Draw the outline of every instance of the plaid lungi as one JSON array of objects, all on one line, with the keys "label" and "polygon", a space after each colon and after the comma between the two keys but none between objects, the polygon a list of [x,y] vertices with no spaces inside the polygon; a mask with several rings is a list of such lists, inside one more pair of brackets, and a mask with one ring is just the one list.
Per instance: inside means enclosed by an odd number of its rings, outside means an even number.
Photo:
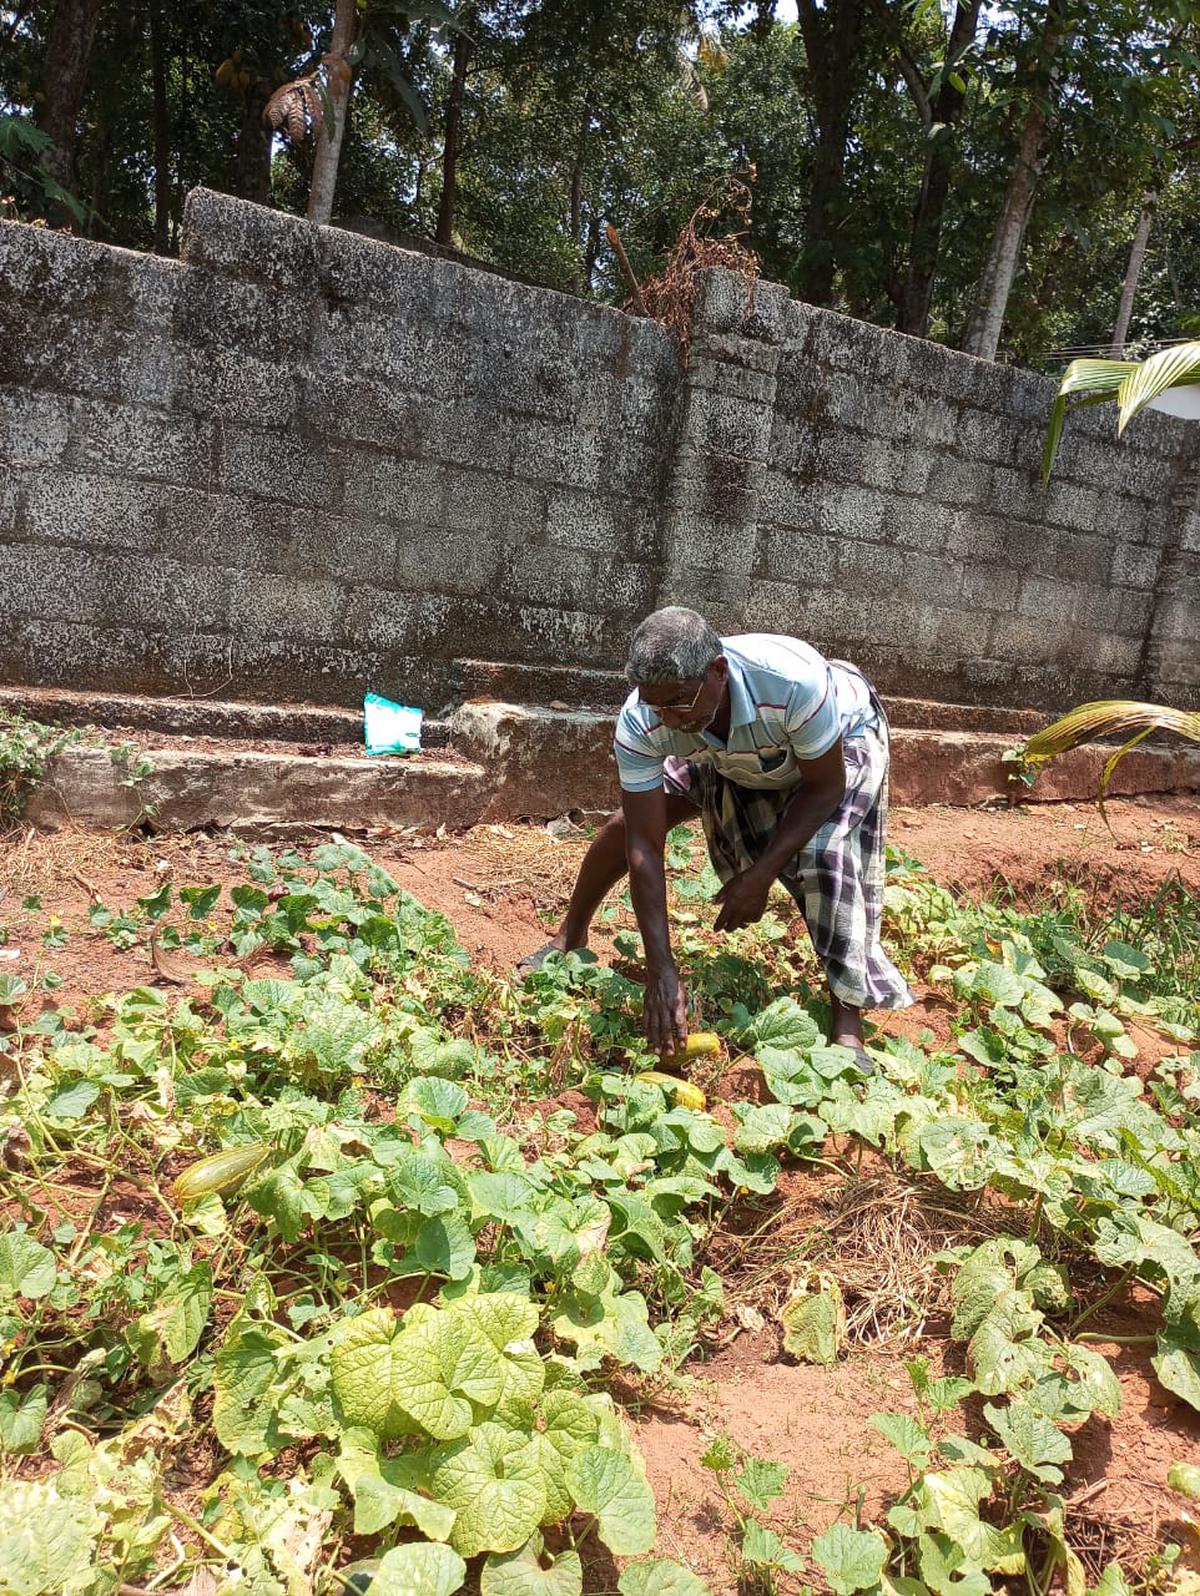
[{"label": "plaid lungi", "polygon": [[[845,1004],[860,1008],[902,1009],[915,1001],[906,981],[884,951],[879,938],[884,886],[889,746],[886,716],[872,689],[878,726],[843,741],[847,788],[839,808],[777,877],[798,904],[833,993]],[[723,883],[753,865],[775,834],[780,814],[797,789],[756,789],[737,785],[716,771],[708,761],[671,758],[666,761],[666,786],[687,796],[700,810],[712,866]]]}]

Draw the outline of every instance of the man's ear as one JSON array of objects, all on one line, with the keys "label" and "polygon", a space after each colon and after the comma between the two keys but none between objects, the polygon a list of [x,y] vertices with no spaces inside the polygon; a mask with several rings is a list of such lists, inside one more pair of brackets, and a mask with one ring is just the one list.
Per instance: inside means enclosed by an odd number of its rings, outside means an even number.
[{"label": "man's ear", "polygon": [[728,662],[726,656],[719,654],[713,662],[713,669],[714,667],[723,681],[728,676]]}]

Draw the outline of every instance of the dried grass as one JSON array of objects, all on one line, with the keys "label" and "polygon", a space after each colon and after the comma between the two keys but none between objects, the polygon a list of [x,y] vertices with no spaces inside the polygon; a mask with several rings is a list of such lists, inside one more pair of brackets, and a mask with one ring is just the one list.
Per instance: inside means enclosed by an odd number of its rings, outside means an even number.
[{"label": "dried grass", "polygon": [[471,857],[469,872],[473,886],[489,895],[520,891],[532,893],[541,907],[565,906],[574,886],[581,860],[591,840],[586,835],[557,837],[545,827],[482,826],[470,831],[467,842]]},{"label": "dried grass", "polygon": [[831,1183],[812,1200],[797,1202],[775,1211],[757,1234],[742,1240],[742,1254],[753,1254],[753,1266],[731,1289],[730,1294],[777,1318],[796,1281],[815,1265],[838,1282],[845,1300],[847,1336],[853,1345],[877,1346],[916,1342],[925,1332],[929,1318],[947,1309],[949,1277],[939,1272],[934,1256],[949,1246],[978,1243],[1011,1227],[1013,1217],[988,1210],[971,1194],[957,1194],[912,1183],[888,1170]]},{"label": "dried grass", "polygon": [[[734,272],[745,278],[748,291],[746,318],[753,314],[755,288],[761,265],[760,258],[741,241],[749,233],[752,196],[748,185],[732,176],[721,181],[700,204],[682,230],[661,271],[641,285],[641,297],[650,315],[668,327],[685,362],[691,339],[694,311],[700,288],[700,273],[716,267]],[[716,235],[713,230],[723,217],[732,214],[737,230]]]}]

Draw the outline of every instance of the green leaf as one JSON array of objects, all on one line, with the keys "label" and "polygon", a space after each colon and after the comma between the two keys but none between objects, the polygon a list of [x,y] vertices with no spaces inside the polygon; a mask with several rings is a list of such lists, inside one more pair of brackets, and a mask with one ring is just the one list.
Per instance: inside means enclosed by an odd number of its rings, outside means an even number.
[{"label": "green leaf", "polygon": [[997,1146],[995,1138],[981,1121],[948,1115],[923,1126],[919,1134],[920,1149],[932,1172],[951,1190],[961,1191],[978,1189],[984,1186],[994,1169]]},{"label": "green leaf", "polygon": [[709,1586],[695,1574],[678,1563],[668,1559],[655,1559],[628,1565],[619,1577],[618,1588],[621,1596],[711,1596]]},{"label": "green leaf", "polygon": [[583,1588],[583,1569],[578,1553],[570,1548],[553,1557],[545,1551],[541,1535],[536,1534],[520,1548],[507,1554],[490,1554],[485,1562],[480,1581],[481,1596],[581,1596]]},{"label": "green leaf", "polygon": [[235,1317],[215,1358],[213,1426],[219,1440],[230,1453],[258,1457],[271,1449],[276,1408],[271,1393],[279,1372],[276,1355],[281,1338],[257,1325]]},{"label": "green leaf", "polygon": [[452,1280],[461,1280],[470,1275],[476,1252],[474,1239],[468,1226],[462,1216],[456,1212],[428,1218],[419,1230],[413,1252],[413,1257],[423,1272],[446,1277]]},{"label": "green leaf", "polygon": [[901,1455],[906,1461],[919,1470],[927,1467],[931,1454],[931,1442],[928,1433],[915,1419],[908,1415],[889,1413],[872,1414],[869,1422]]},{"label": "green leaf", "polygon": [[793,1356],[803,1361],[828,1366],[836,1361],[845,1330],[845,1316],[842,1296],[836,1282],[828,1281],[817,1291],[798,1291],[784,1305],[781,1316],[784,1329],[783,1348]]},{"label": "green leaf", "polygon": [[469,1101],[467,1093],[458,1083],[436,1076],[416,1077],[407,1083],[397,1111],[419,1119],[431,1128],[447,1135],[454,1133],[458,1117],[466,1110]]},{"label": "green leaf", "polygon": [[395,1438],[416,1428],[425,1430],[437,1440],[450,1440],[466,1434],[473,1421],[472,1401],[489,1410],[503,1393],[504,1378],[496,1348],[460,1315],[450,1309],[409,1310],[399,1328],[390,1309],[373,1309],[345,1323],[331,1349],[332,1390],[347,1424],[364,1426],[385,1439]]},{"label": "green leaf", "polygon": [[149,1311],[138,1318],[126,1331],[127,1340],[141,1363],[156,1378],[164,1374],[163,1364],[172,1365],[181,1363],[195,1350],[206,1326],[213,1296],[212,1271],[208,1262],[203,1261],[193,1266]]},{"label": "green leaf", "polygon": [[887,1553],[886,1544],[878,1534],[853,1529],[838,1522],[813,1541],[811,1550],[813,1557],[825,1574],[833,1591],[840,1596],[852,1596],[855,1592],[870,1589],[879,1583]]},{"label": "green leaf", "polygon": [[765,1153],[785,1142],[791,1125],[792,1114],[788,1107],[779,1102],[752,1106],[745,1113],[735,1134],[734,1147],[740,1153]]},{"label": "green leaf", "polygon": [[746,1522],[741,1551],[743,1562],[752,1567],[771,1569],[780,1569],[791,1572],[801,1572],[804,1566],[803,1561],[782,1539],[775,1531],[763,1525],[756,1520],[751,1519]]},{"label": "green leaf", "polygon": [[23,1398],[13,1390],[0,1391],[0,1453],[15,1454],[29,1454],[35,1451],[41,1436],[47,1409],[47,1388],[45,1384],[37,1384]]},{"label": "green leaf", "polygon": [[446,1540],[456,1518],[453,1510],[420,1494],[410,1487],[410,1457],[404,1456],[394,1460],[380,1458],[378,1440],[371,1431],[354,1426],[342,1433],[337,1466],[355,1498],[354,1533],[373,1536],[394,1523],[414,1526],[431,1540]]},{"label": "green leaf", "polygon": [[51,1119],[64,1122],[80,1118],[84,1115],[100,1095],[101,1087],[93,1081],[81,1079],[61,1088],[46,1103],[44,1113]]},{"label": "green leaf", "polygon": [[1131,1590],[1119,1563],[1113,1562],[1106,1566],[1096,1585],[1087,1592],[1087,1596],[1131,1596]]},{"label": "green leaf", "polygon": [[545,1492],[537,1454],[526,1436],[495,1423],[487,1422],[475,1426],[464,1438],[438,1450],[430,1483],[434,1495],[458,1514],[449,1540],[456,1550],[469,1559],[482,1551],[511,1552],[524,1544],[538,1527],[545,1508]]},{"label": "green leaf", "polygon": [[462,1557],[448,1546],[434,1543],[412,1543],[394,1548],[384,1554],[370,1585],[371,1596],[449,1596],[461,1589],[466,1577],[466,1566]]},{"label": "green leaf", "polygon": [[92,1553],[103,1522],[88,1495],[65,1496],[59,1493],[53,1478],[28,1481],[12,1480],[0,1488],[0,1588],[17,1596],[61,1596],[62,1591],[88,1588],[76,1582],[87,1577],[92,1565]]},{"label": "green leaf", "polygon": [[629,1556],[647,1552],[653,1544],[655,1532],[654,1499],[644,1475],[629,1456],[598,1445],[590,1445],[567,1464],[567,1483],[577,1507],[597,1518],[600,1538],[616,1555]]},{"label": "green leaf", "polygon": [[24,1231],[10,1231],[0,1236],[0,1293],[6,1291],[15,1296],[37,1301],[49,1294],[55,1285],[57,1272],[53,1253]]},{"label": "green leaf", "polygon": [[955,1543],[952,1537],[942,1534],[925,1533],[919,1537],[918,1548],[920,1575],[934,1596],[992,1596],[993,1587],[986,1574],[972,1562],[963,1548]]},{"label": "green leaf", "polygon": [[220,884],[208,886],[188,886],[181,888],[179,894],[181,902],[189,906],[191,919],[202,920],[208,916],[215,907],[220,897],[222,888]]},{"label": "green leaf", "polygon": [[783,996],[773,1002],[756,1016],[742,1036],[742,1042],[748,1051],[756,1051],[763,1046],[804,1052],[821,1043],[821,1032],[816,1022],[794,998]]},{"label": "green leaf", "polygon": [[1166,1329],[1157,1336],[1157,1351],[1150,1359],[1160,1382],[1165,1388],[1181,1398],[1195,1409],[1200,1410],[1200,1351],[1170,1329]]},{"label": "green leaf", "polygon": [[780,1463],[752,1458],[747,1458],[741,1470],[734,1478],[733,1482],[744,1498],[759,1512],[767,1512],[770,1502],[782,1494],[789,1472],[788,1466]]},{"label": "green leaf", "polygon": [[1037,1413],[1027,1402],[1015,1401],[1004,1407],[989,1403],[984,1406],[984,1415],[1016,1462],[1036,1478],[1050,1484],[1060,1484],[1064,1476],[1057,1465],[1072,1459],[1071,1441],[1046,1417]]},{"label": "green leaf", "polygon": [[961,1401],[975,1389],[972,1381],[960,1376],[949,1376],[931,1380],[926,1388],[925,1399],[934,1414],[944,1413],[959,1405]]}]

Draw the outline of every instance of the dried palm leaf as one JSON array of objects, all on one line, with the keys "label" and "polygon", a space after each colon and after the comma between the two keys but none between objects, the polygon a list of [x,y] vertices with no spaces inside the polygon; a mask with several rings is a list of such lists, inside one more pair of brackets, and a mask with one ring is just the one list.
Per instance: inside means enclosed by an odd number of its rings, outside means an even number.
[{"label": "dried palm leaf", "polygon": [[279,87],[268,100],[262,114],[264,124],[275,131],[284,130],[293,144],[304,143],[310,128],[314,139],[319,138],[325,122],[322,101],[310,77],[294,80]]},{"label": "dried palm leaf", "polygon": [[1124,755],[1155,732],[1172,732],[1200,744],[1200,712],[1190,712],[1159,704],[1122,700],[1103,700],[1083,704],[1033,735],[1024,745],[1021,752],[1021,764],[1027,769],[1040,769],[1059,754],[1086,742],[1130,734],[1104,764],[1097,798],[1104,819],[1104,799],[1114,771]]}]

